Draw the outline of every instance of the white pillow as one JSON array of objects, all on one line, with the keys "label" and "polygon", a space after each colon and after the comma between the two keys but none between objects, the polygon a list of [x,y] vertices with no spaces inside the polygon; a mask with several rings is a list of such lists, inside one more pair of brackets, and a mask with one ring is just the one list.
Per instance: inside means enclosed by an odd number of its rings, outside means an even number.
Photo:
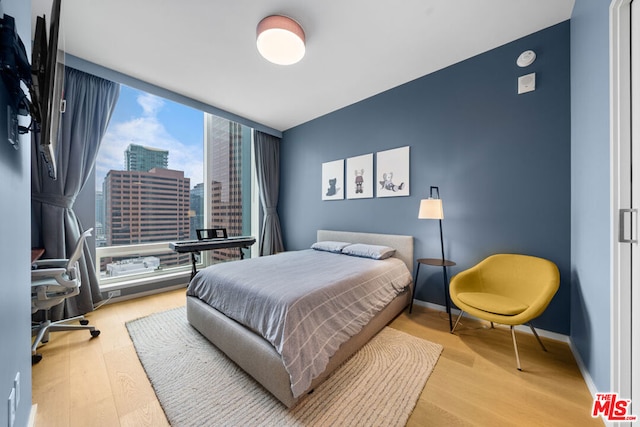
[{"label": "white pillow", "polygon": [[322,242],[317,242],[312,245],[311,248],[317,250],[330,252],[335,253],[341,253],[343,248],[352,244],[347,242],[331,241],[320,241]]},{"label": "white pillow", "polygon": [[395,249],[387,246],[364,244],[352,244],[347,246],[342,249],[342,253],[345,254],[355,256],[370,258],[379,260],[388,258],[394,255],[396,251]]}]

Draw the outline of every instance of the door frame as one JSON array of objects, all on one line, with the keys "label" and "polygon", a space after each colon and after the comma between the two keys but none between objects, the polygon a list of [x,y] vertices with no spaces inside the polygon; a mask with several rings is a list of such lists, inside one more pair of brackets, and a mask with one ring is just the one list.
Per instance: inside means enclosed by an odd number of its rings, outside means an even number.
[{"label": "door frame", "polygon": [[619,217],[619,209],[630,207],[630,189],[631,175],[628,167],[623,167],[622,162],[629,162],[628,154],[631,146],[631,60],[630,56],[631,38],[631,0],[612,0],[610,7],[610,155],[611,177],[610,223],[611,249],[611,372],[610,383],[611,391],[619,393],[623,398],[629,398],[631,394],[631,341],[622,337],[631,337],[631,282],[630,278],[631,264],[631,249],[618,243]]}]

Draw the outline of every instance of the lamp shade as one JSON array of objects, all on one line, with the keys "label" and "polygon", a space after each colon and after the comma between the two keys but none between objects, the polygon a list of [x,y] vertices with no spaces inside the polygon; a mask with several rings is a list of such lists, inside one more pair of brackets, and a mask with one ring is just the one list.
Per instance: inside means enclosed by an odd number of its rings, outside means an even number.
[{"label": "lamp shade", "polygon": [[305,34],[301,26],[294,20],[288,17],[280,15],[271,15],[261,20],[256,29],[257,37],[257,49],[264,58],[273,63],[280,65],[290,65],[298,62],[305,56]]},{"label": "lamp shade", "polygon": [[430,199],[422,199],[420,205],[418,219],[444,219],[442,200],[438,199],[428,198]]}]

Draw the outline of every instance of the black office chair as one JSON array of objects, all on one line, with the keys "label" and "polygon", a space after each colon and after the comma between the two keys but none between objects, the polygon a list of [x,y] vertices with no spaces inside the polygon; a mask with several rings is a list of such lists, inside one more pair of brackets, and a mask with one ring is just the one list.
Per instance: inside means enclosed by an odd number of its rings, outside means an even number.
[{"label": "black office chair", "polygon": [[[47,259],[35,261],[32,265],[31,278],[31,291],[32,314],[42,310],[46,312],[66,299],[79,294],[81,283],[80,271],[78,261],[81,256],[86,238],[90,236],[93,229],[91,228],[82,234],[78,240],[74,251],[69,259]],[[82,316],[51,322],[45,314],[45,320],[32,326],[32,337],[37,336],[32,344],[32,364],[38,363],[42,359],[42,355],[36,352],[39,344],[48,342],[50,332],[80,330],[89,330],[92,337],[96,337],[101,333],[94,326],[88,325],[88,321]],[[69,325],[73,321],[79,321],[81,325]]]}]

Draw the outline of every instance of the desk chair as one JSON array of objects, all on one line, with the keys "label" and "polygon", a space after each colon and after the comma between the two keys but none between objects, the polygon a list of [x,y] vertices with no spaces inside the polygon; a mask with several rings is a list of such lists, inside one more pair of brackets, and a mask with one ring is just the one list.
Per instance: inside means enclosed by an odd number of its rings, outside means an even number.
[{"label": "desk chair", "polygon": [[[42,310],[48,311],[52,307],[61,303],[66,299],[79,294],[81,283],[81,278],[78,260],[81,256],[86,238],[90,236],[93,229],[91,227],[81,235],[72,254],[69,259],[51,259],[39,260],[32,263],[31,280],[31,292],[32,314]],[[32,364],[38,363],[42,359],[42,355],[36,352],[38,345],[49,342],[49,333],[57,331],[89,330],[92,337],[96,337],[101,333],[94,326],[88,325],[88,321],[83,316],[79,316],[54,322],[50,321],[45,314],[45,320],[32,326],[32,337],[37,336],[32,344]],[[71,325],[67,323],[79,320],[80,325]]]}]

